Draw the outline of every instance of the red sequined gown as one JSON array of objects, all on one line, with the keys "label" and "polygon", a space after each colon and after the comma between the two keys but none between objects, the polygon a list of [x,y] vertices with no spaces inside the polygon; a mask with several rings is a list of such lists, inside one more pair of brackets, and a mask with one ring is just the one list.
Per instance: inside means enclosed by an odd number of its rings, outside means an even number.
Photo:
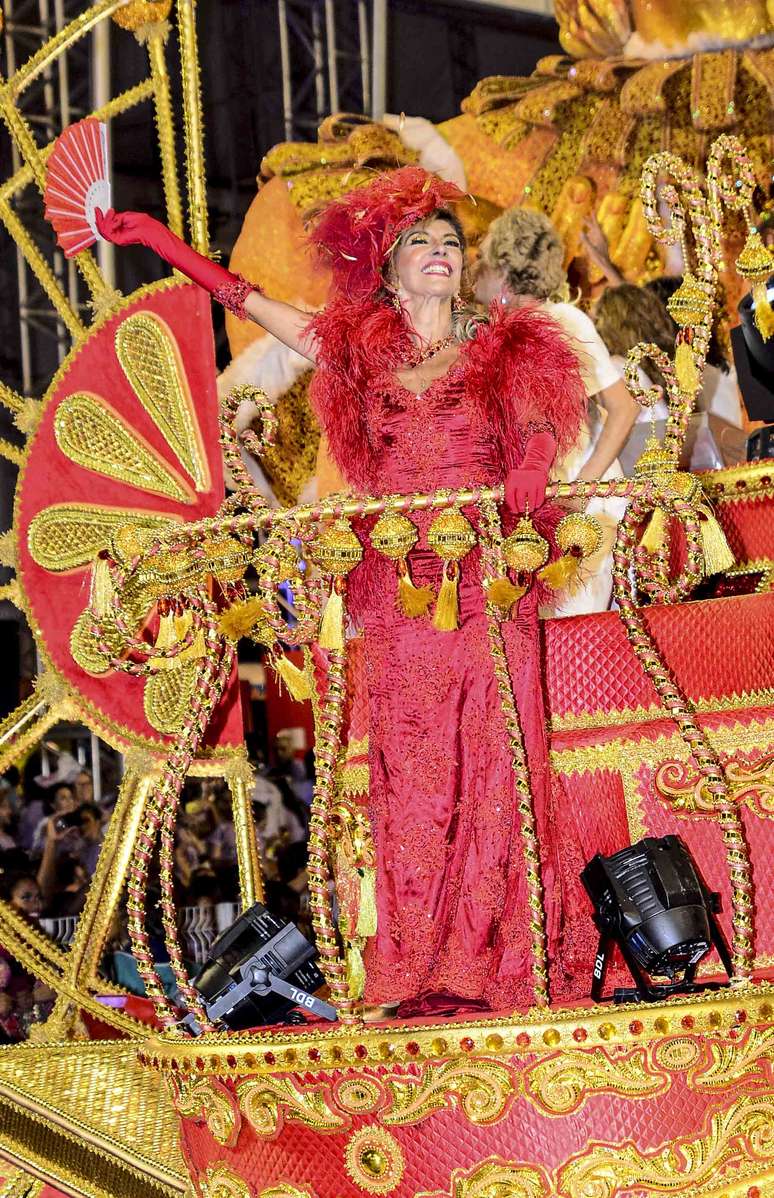
[{"label": "red sequined gown", "polygon": [[[459,631],[436,631],[428,618],[406,618],[397,607],[395,565],[371,549],[364,535],[365,560],[350,588],[355,615],[363,627],[369,710],[370,814],[377,856],[378,933],[366,947],[367,1002],[415,1001],[417,1013],[442,1009],[447,995],[497,1010],[528,1006],[533,1000],[525,870],[511,756],[490,654],[477,548],[461,562]],[[539,629],[535,597],[529,594],[520,602],[517,618],[503,624],[507,655],[530,764],[530,781],[540,840],[554,999],[587,993],[594,935],[589,908],[577,877],[585,862],[566,808],[559,823],[556,785],[549,772],[539,654]],[[376,378],[367,408],[368,438],[376,454],[374,473],[382,493],[423,491],[502,482],[502,466],[491,430],[466,397],[464,359],[419,396],[406,389],[389,373]],[[434,514],[412,513],[421,537],[408,559],[414,582],[439,587],[441,564],[424,539]],[[476,527],[479,517],[473,507],[464,512]]]}]

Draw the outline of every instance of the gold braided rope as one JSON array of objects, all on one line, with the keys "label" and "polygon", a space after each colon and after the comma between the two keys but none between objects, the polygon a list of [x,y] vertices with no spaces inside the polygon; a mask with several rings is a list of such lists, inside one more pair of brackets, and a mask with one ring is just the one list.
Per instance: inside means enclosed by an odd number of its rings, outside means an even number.
[{"label": "gold braided rope", "polygon": [[[536,1006],[547,1007],[549,1000],[548,958],[539,845],[522,728],[514,693],[502,631],[502,618],[493,604],[487,604],[488,637],[515,780],[520,831],[525,862],[532,969]],[[486,536],[482,553],[482,578],[484,582],[498,573],[497,563],[502,551],[502,530],[497,505],[491,500],[482,500],[479,507]]]},{"label": "gold braided rope", "polygon": [[346,662],[345,652],[330,652],[326,693],[321,704],[315,755],[316,777],[309,824],[308,869],[311,914],[316,943],[320,954],[320,967],[330,987],[332,1000],[343,1023],[358,1023],[361,1015],[360,1005],[350,998],[345,966],[340,949],[331,906],[329,890],[331,878],[330,828],[332,803],[336,784],[336,767],[340,745],[343,709],[346,690],[345,674]]},{"label": "gold braided rope", "polygon": [[205,184],[206,174],[204,164],[204,135],[199,63],[198,59],[195,16],[196,0],[177,0],[177,14],[183,93],[184,139],[188,198],[188,211],[192,246],[202,254],[209,254],[208,216]]},{"label": "gold braided rope", "polygon": [[[615,596],[629,641],[636,656],[652,682],[659,697],[677,726],[705,780],[706,791],[715,797],[732,892],[732,957],[735,980],[745,981],[751,977],[753,968],[753,920],[752,877],[749,854],[739,810],[732,798],[722,763],[703,730],[697,725],[690,702],[673,680],[646,627],[641,612],[632,598],[629,570],[635,547],[638,527],[650,509],[645,503],[633,499],[620,523],[614,550],[613,580]],[[680,515],[680,502],[661,495],[660,502],[671,515]]]}]

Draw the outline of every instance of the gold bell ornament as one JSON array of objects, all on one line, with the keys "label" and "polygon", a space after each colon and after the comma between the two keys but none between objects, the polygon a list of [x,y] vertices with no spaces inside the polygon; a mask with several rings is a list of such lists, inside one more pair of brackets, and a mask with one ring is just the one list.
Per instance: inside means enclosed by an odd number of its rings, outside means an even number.
[{"label": "gold bell ornament", "polygon": [[459,601],[458,584],[460,572],[459,563],[476,543],[477,537],[472,525],[458,509],[448,509],[440,513],[433,521],[428,531],[427,540],[430,547],[441,559],[443,564],[443,575],[433,618],[433,626],[439,630],[446,631],[456,630],[459,626]]},{"label": "gold bell ornament", "polygon": [[321,648],[340,651],[344,648],[344,597],[346,589],[346,575],[362,561],[363,551],[360,542],[346,519],[339,518],[322,531],[312,546],[310,554],[315,562],[325,573],[333,576],[330,594],[323,613],[318,641]]},{"label": "gold bell ornament", "polygon": [[396,512],[385,512],[377,521],[370,535],[370,539],[374,549],[397,563],[398,583],[398,601],[401,609],[406,616],[415,617],[427,614],[435,597],[432,589],[426,586],[418,587],[413,584],[406,558],[418,539],[418,535],[415,525],[405,516]]},{"label": "gold bell ornament", "polygon": [[675,375],[681,391],[685,394],[693,396],[699,389],[701,382],[692,348],[693,336],[693,328],[711,322],[712,302],[705,287],[700,283],[690,271],[686,271],[681,284],[667,302],[668,311],[680,328],[676,342],[675,365]]},{"label": "gold bell ornament", "polygon": [[555,541],[563,553],[558,559],[540,569],[538,573],[539,579],[554,590],[562,590],[573,585],[577,581],[581,563],[598,551],[602,543],[602,529],[598,520],[588,514],[572,512],[563,517],[556,526]]},{"label": "gold bell ornament", "polygon": [[[703,491],[700,480],[691,473],[676,471],[672,457],[655,437],[649,437],[634,469],[635,477],[650,479],[663,488],[668,488],[695,508],[699,524],[705,575],[709,576],[730,569],[736,562],[724,533]],[[667,514],[663,508],[657,507],[653,511],[640,540],[640,545],[651,554],[658,554],[665,545],[667,526]]]},{"label": "gold bell ornament", "polygon": [[549,543],[536,529],[528,513],[521,517],[515,529],[504,541],[502,547],[503,556],[507,567],[515,573],[518,581],[514,589],[514,602],[526,593],[533,574],[546,564],[549,556]]},{"label": "gold bell ornament", "polygon": [[767,290],[767,280],[774,270],[774,257],[763,242],[759,233],[754,225],[750,224],[745,244],[734,264],[740,276],[752,283],[752,295],[754,303],[754,322],[764,341],[768,340],[774,332],[774,312],[768,299]]}]

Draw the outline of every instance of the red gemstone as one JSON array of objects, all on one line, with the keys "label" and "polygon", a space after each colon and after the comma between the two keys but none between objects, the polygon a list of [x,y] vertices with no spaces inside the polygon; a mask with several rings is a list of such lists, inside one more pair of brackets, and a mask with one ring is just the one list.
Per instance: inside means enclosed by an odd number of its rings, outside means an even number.
[{"label": "red gemstone", "polygon": [[766,486],[770,484],[771,480],[770,476],[764,475],[759,479],[759,483]]},{"label": "red gemstone", "polygon": [[469,1037],[465,1037],[461,1039],[460,1044],[461,1048],[465,1051],[472,1051],[475,1045],[473,1039]]},{"label": "red gemstone", "polygon": [[681,1024],[684,1028],[689,1030],[694,1027],[695,1021],[694,1017],[690,1015],[686,1015],[681,1019]]},{"label": "red gemstone", "polygon": [[750,1186],[747,1191],[747,1198],[760,1198],[761,1190],[756,1186]]},{"label": "red gemstone", "polygon": [[643,1030],[643,1023],[638,1020],[634,1020],[629,1024],[629,1029],[631,1033],[636,1035],[640,1034]]},{"label": "red gemstone", "polygon": [[356,1045],[354,1050],[355,1056],[360,1059],[364,1059],[368,1054],[367,1048],[361,1044]]},{"label": "red gemstone", "polygon": [[522,1032],[517,1035],[516,1040],[516,1044],[520,1047],[527,1047],[530,1043],[530,1037],[528,1033]]},{"label": "red gemstone", "polygon": [[419,1045],[415,1042],[407,1042],[406,1050],[409,1055],[417,1055],[419,1052]]},{"label": "red gemstone", "polygon": [[309,1059],[313,1061],[318,1061],[320,1058],[320,1054],[319,1050],[315,1048],[311,1048],[308,1052]]},{"label": "red gemstone", "polygon": [[746,480],[742,479],[737,479],[735,483],[736,489],[741,490],[746,489],[747,485]]},{"label": "red gemstone", "polygon": [[586,1040],[588,1034],[585,1028],[580,1027],[573,1030],[573,1037],[577,1042],[581,1042]]},{"label": "red gemstone", "polygon": [[264,1059],[266,1064],[272,1065],[275,1063],[276,1059],[274,1054],[270,1052],[266,1052],[264,1055]]},{"label": "red gemstone", "polygon": [[735,1016],[737,1023],[746,1023],[748,1016],[746,1010],[738,1010]]}]

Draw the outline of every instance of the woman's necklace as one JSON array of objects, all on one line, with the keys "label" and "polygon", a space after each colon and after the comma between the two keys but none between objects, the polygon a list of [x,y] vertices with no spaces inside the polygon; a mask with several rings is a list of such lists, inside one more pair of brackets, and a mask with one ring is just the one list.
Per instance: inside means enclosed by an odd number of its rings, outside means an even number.
[{"label": "woman's necklace", "polygon": [[404,364],[407,369],[415,369],[431,358],[445,349],[450,347],[456,343],[456,338],[454,334],[451,334],[446,337],[429,343],[423,348],[418,347],[411,356],[404,360]]}]

